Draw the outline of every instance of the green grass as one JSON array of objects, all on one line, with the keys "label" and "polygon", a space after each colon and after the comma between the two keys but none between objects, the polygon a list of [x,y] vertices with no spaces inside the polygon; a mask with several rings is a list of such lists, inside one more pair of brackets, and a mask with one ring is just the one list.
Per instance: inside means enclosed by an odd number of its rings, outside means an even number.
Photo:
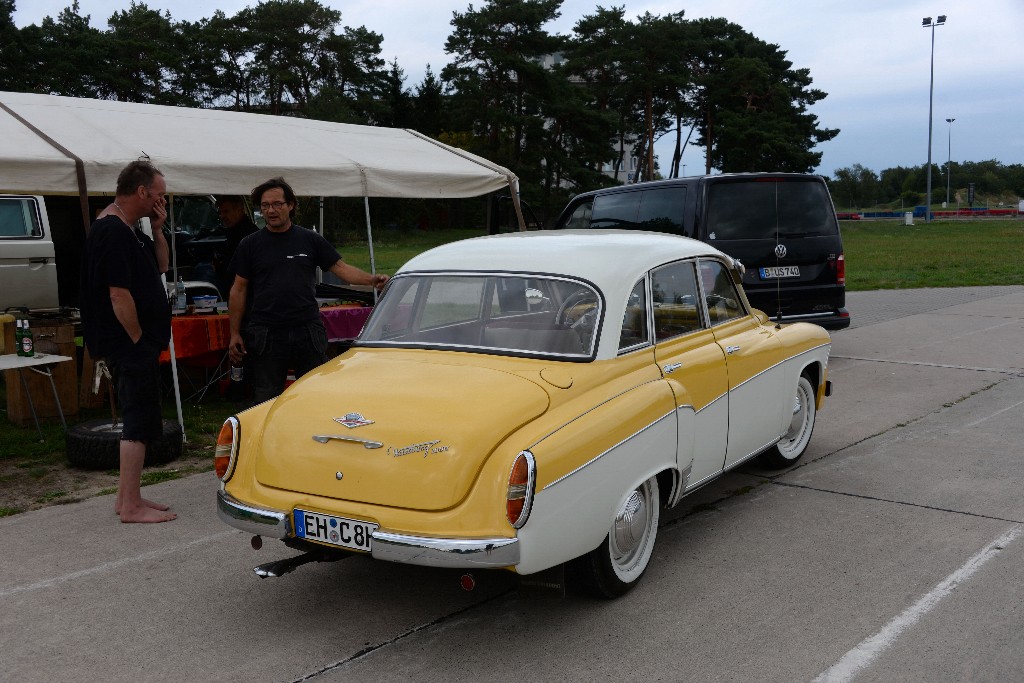
[{"label": "green grass", "polygon": [[[1024,220],[940,220],[927,224],[918,218],[913,226],[904,226],[901,221],[842,221],[842,230],[846,259],[847,288],[852,291],[862,290],[1024,284]],[[378,272],[392,273],[412,257],[432,247],[449,242],[484,235],[482,230],[434,230],[403,233],[388,232],[375,236],[374,252]],[[347,261],[368,270],[370,265],[368,247],[365,241],[352,241],[342,251]]]},{"label": "green grass", "polygon": [[1024,285],[1024,220],[946,220],[927,223],[917,218],[913,227],[890,221],[844,221],[841,226],[846,260],[847,289],[853,291],[884,289],[1009,285]]},{"label": "green grass", "polygon": [[[443,230],[410,231],[405,233],[390,231],[379,231],[374,234],[374,255],[377,272],[392,274],[414,256],[436,246],[459,240],[486,235],[484,229],[449,229]],[[344,246],[339,250],[347,262],[369,271],[370,267],[369,248],[365,238],[348,240]]]}]

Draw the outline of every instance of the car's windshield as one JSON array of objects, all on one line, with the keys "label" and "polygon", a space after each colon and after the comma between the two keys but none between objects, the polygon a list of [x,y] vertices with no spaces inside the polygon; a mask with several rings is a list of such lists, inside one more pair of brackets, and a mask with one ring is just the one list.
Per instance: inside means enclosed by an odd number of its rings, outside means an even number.
[{"label": "car's windshield", "polygon": [[385,295],[375,308],[358,342],[364,343],[431,348],[448,348],[505,354],[555,356],[567,358],[588,358],[593,354],[597,329],[602,316],[602,301],[597,291],[586,283],[567,278],[521,274],[453,273],[397,275],[391,282]]}]

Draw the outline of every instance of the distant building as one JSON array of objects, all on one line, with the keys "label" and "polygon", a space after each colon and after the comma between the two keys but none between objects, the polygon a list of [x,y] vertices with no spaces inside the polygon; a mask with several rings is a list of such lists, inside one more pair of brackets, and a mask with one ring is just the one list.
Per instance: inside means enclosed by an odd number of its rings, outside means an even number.
[{"label": "distant building", "polygon": [[[635,141],[631,139],[626,139],[621,146],[621,152],[614,162],[601,164],[599,171],[622,184],[626,184],[636,182],[636,173],[638,161],[634,153]],[[541,57],[539,61],[540,65],[549,70],[565,61],[563,53],[558,52]],[[615,149],[619,153],[619,146],[616,142]],[[579,82],[577,78],[572,80]]]}]

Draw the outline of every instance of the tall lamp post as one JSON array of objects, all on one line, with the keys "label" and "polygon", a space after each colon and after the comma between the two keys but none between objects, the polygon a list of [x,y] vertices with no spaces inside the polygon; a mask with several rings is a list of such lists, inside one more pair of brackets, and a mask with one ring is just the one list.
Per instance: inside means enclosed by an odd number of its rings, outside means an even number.
[{"label": "tall lamp post", "polygon": [[928,143],[928,155],[926,201],[926,222],[931,222],[932,218],[931,206],[932,192],[932,139],[933,113],[932,109],[934,85],[934,44],[935,38],[934,27],[944,25],[947,15],[939,15],[934,22],[930,16],[922,19],[922,26],[931,29],[930,87],[929,98]]},{"label": "tall lamp post", "polygon": [[951,125],[955,120],[955,118],[946,118],[945,121],[949,124],[948,131],[948,139],[947,143],[948,147],[947,155],[947,169],[946,173],[947,177],[947,186],[946,205],[949,206],[950,200],[950,189],[951,167]]}]

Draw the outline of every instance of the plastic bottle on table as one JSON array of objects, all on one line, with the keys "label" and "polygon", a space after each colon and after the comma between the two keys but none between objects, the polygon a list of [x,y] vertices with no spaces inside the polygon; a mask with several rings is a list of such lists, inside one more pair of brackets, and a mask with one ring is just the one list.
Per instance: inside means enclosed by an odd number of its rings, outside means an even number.
[{"label": "plastic bottle on table", "polygon": [[176,293],[175,308],[183,310],[186,308],[186,288],[182,277],[179,277],[178,281],[176,284]]}]

